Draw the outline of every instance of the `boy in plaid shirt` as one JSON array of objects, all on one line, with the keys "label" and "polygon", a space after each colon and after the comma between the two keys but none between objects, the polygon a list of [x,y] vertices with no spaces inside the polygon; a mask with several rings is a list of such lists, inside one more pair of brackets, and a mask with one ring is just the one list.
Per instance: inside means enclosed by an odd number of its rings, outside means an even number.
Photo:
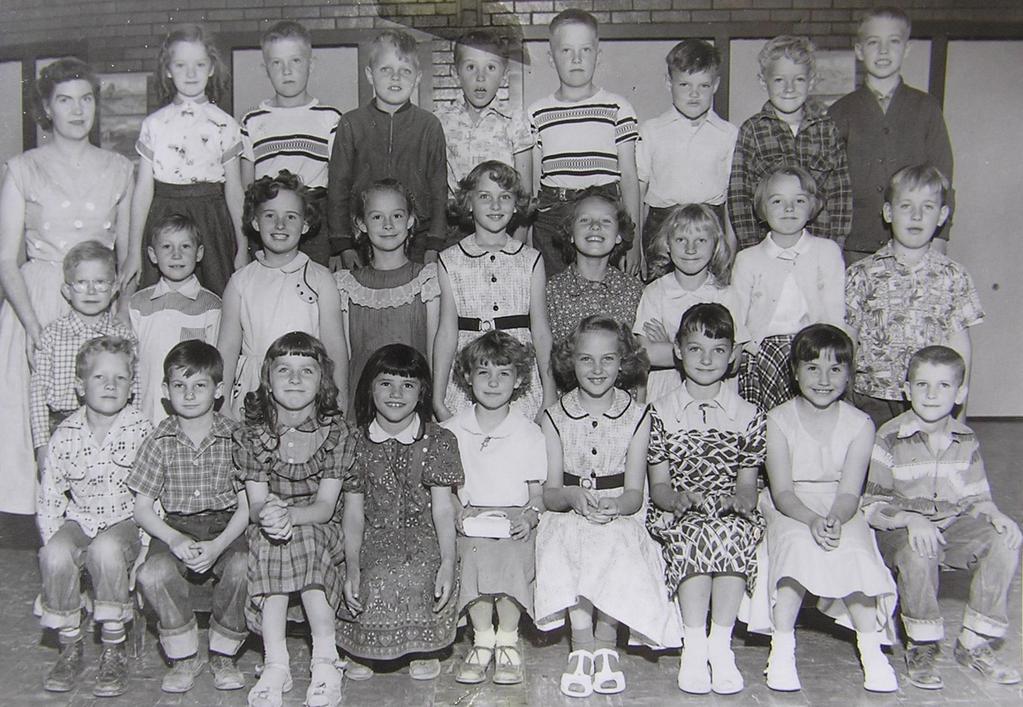
[{"label": "boy in plaid shirt", "polygon": [[[162,421],[140,451],[127,485],[135,492],[135,519],[153,538],[145,563],[139,568],[137,579],[145,598],[159,618],[160,642],[173,665],[160,685],[165,692],[180,693],[188,691],[206,664],[198,655],[198,628],[189,596],[190,585],[215,578],[209,642],[209,659],[217,690],[242,689],[245,680],[232,659],[248,635],[243,610],[247,597],[247,545],[244,532],[248,524],[248,506],[245,495],[233,483],[232,437],[239,424],[215,412],[216,402],[223,398],[223,363],[217,348],[198,340],[187,340],[175,345],[164,360],[164,394],[175,414]],[[167,514],[162,519],[153,507],[158,500]]]},{"label": "boy in plaid shirt", "polygon": [[101,336],[84,343],[75,359],[75,387],[85,404],[58,425],[50,440],[39,486],[36,517],[44,547],[38,552],[41,580],[41,625],[58,630],[61,655],[44,679],[44,690],[63,693],[74,689],[83,666],[82,606],[80,580],[82,567],[88,571],[94,593],[93,619],[100,624],[103,647],[92,693],[99,697],[121,696],[127,689],[127,661],[125,649],[125,623],[132,615],[128,575],[140,549],[139,530],[132,518],[132,497],[125,480],[136,453],[153,427],[128,401],[136,362],[133,343],[124,337]]},{"label": "boy in plaid shirt", "polygon": [[[110,305],[116,296],[116,264],[114,252],[95,239],[81,243],[70,249],[63,260],[64,284],[60,290],[72,308],[70,312],[52,322],[43,329],[40,346],[35,354],[35,365],[30,382],[30,418],[32,437],[39,470],[44,467],[47,444],[54,429],[80,406],[76,390],[76,357],[82,344],[96,337],[110,335],[125,338],[134,344],[135,340],[129,327],[115,317]],[[131,398],[138,401],[138,385],[136,377],[132,383]]]},{"label": "boy in plaid shirt", "polygon": [[783,166],[799,166],[809,171],[815,179],[822,207],[807,227],[812,235],[836,241],[841,248],[850,231],[852,214],[852,192],[846,152],[837,127],[821,106],[807,99],[815,79],[815,46],[805,37],[779,36],[769,41],[759,53],[759,80],[768,93],[768,99],[761,111],[742,123],[733,158],[727,200],[729,216],[740,250],[762,242],[769,229],[757,217],[753,197],[756,186],[764,176]]},{"label": "boy in plaid shirt", "polygon": [[971,587],[954,653],[958,663],[976,670],[993,682],[1006,685],[1021,682],[1019,670],[999,660],[990,646],[1008,633],[1007,595],[1019,562],[1021,531],[1014,521],[999,510],[992,498],[975,433],[951,414],[966,399],[966,361],[954,350],[945,346],[927,346],[912,355],[904,388],[912,408],[878,428],[862,504],[867,520],[877,531],[878,548],[897,579],[903,625],[909,640],[906,655],[909,682],[922,689],[940,689],[943,683],[934,663],[945,631],[937,595],[941,568],[969,569],[972,573]]}]

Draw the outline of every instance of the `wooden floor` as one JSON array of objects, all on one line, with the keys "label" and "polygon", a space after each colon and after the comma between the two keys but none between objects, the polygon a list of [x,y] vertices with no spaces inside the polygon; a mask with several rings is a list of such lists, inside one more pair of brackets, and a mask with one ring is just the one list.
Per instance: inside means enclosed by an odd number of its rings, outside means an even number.
[{"label": "wooden floor", "polygon": [[[951,657],[951,642],[947,640],[939,663],[947,687],[938,692],[920,691],[905,682],[901,648],[891,655],[903,686],[896,695],[874,695],[863,691],[852,635],[822,619],[813,609],[805,609],[797,633],[797,655],[803,691],[791,694],[772,693],[761,678],[769,647],[764,637],[747,637],[737,629],[735,652],[748,686],[743,693],[730,697],[685,695],[676,688],[677,652],[659,655],[629,651],[622,659],[629,687],[622,695],[579,700],[563,697],[557,688],[567,650],[567,638],[564,634],[528,635],[525,647],[526,681],[520,686],[499,688],[490,684],[470,688],[456,683],[452,675],[469,646],[461,634],[437,681],[423,683],[411,681],[402,668],[361,683],[345,681],[344,705],[400,706],[453,705],[463,707],[576,705],[755,704],[782,705],[1022,705],[1023,686],[997,687],[959,667]],[[246,690],[226,693],[214,690],[208,671],[187,695],[166,695],[159,688],[165,670],[154,635],[148,634],[144,656],[130,663],[130,690],[121,698],[99,699],[90,695],[99,643],[87,644],[86,657],[89,667],[76,691],[58,696],[41,689],[42,678],[57,655],[51,638],[44,638],[30,610],[39,585],[35,553],[39,541],[31,518],[0,515],[0,705],[102,705],[106,707],[162,705],[245,705]],[[1019,522],[1023,519],[1023,487],[1020,465],[1023,454],[1023,422],[978,422],[973,424],[980,436],[996,501]],[[944,574],[941,601],[948,636],[955,638],[969,584],[964,573]],[[308,679],[309,650],[304,638],[288,638],[295,683],[284,704],[301,706]],[[1011,633],[1000,652],[1019,665],[1021,653],[1021,587],[1018,573],[1010,595]],[[251,686],[260,656],[258,642],[250,639],[239,662]]]}]

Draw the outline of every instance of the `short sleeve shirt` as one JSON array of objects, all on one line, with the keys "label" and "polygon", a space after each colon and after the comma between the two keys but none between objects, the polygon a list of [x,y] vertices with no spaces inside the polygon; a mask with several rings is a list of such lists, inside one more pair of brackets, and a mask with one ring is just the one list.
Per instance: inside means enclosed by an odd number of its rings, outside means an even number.
[{"label": "short sleeve shirt", "polygon": [[152,165],[153,175],[157,181],[171,184],[220,183],[225,181],[225,165],[242,155],[241,127],[234,118],[208,101],[186,101],[176,98],[173,102],[159,109],[144,119],[135,150]]},{"label": "short sleeve shirt", "polygon": [[440,109],[435,113],[444,131],[446,146],[448,187],[450,196],[458,192],[458,182],[480,163],[487,160],[497,160],[513,166],[515,154],[530,149],[534,143],[522,111],[512,111],[493,103],[480,111],[478,121],[474,119],[463,95],[451,105]]},{"label": "short sleeve shirt", "polygon": [[602,281],[594,281],[582,278],[574,264],[550,279],[546,286],[546,300],[552,337],[555,343],[568,337],[579,322],[587,316],[598,314],[609,316],[631,328],[635,322],[637,309],[643,290],[642,282],[636,277],[626,274],[614,267],[609,267]]},{"label": "short sleeve shirt", "polygon": [[968,273],[957,263],[931,248],[919,263],[911,266],[899,261],[889,242],[875,254],[852,265],[847,271],[845,291],[847,323],[859,333],[855,361],[856,366],[855,391],[864,395],[891,400],[901,400],[910,356],[924,346],[946,343],[951,336],[983,321],[984,314],[978,294]]}]

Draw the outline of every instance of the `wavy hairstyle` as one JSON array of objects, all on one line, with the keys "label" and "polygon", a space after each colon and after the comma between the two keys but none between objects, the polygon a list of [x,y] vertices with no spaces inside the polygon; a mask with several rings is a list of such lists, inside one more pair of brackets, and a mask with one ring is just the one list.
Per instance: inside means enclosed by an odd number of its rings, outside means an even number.
[{"label": "wavy hairstyle", "polygon": [[202,44],[210,60],[213,71],[206,84],[205,94],[212,103],[217,103],[227,94],[230,83],[229,72],[210,33],[199,24],[183,24],[175,26],[167,35],[162,43],[158,57],[157,96],[161,105],[169,104],[178,93],[169,72],[174,46],[179,43],[195,43]]},{"label": "wavy hairstyle", "polygon": [[523,189],[518,172],[512,167],[498,160],[489,160],[479,164],[470,171],[468,175],[459,181],[456,195],[454,212],[461,226],[472,232],[475,228],[471,205],[472,192],[476,190],[484,177],[488,177],[500,187],[513,193],[515,197],[515,210],[507,229],[510,234],[521,222],[526,217],[529,205],[529,197]]},{"label": "wavy hairstyle", "polygon": [[605,315],[599,314],[588,316],[582,319],[573,330],[571,334],[555,345],[551,359],[552,367],[559,389],[570,390],[579,386],[575,374],[575,350],[579,339],[582,335],[590,333],[609,333],[617,338],[622,363],[614,386],[624,389],[631,389],[644,383],[650,367],[649,358],[632,333],[629,326]]},{"label": "wavy hairstyle", "polygon": [[363,369],[356,387],[354,409],[357,426],[364,429],[372,422],[377,413],[373,398],[373,384],[378,375],[391,375],[418,380],[420,384],[419,400],[416,410],[422,422],[426,422],[432,419],[432,378],[429,365],[424,355],[413,347],[398,343],[392,343],[379,348],[370,356]]},{"label": "wavy hairstyle", "polygon": [[243,229],[250,238],[259,239],[259,232],[250,224],[257,218],[259,208],[265,203],[277,197],[281,190],[293,192],[299,196],[303,205],[303,215],[307,229],[300,239],[304,241],[317,233],[321,226],[321,216],[311,189],[305,186],[300,177],[287,170],[282,170],[274,177],[267,175],[256,180],[245,190],[243,217]]},{"label": "wavy hairstyle", "polygon": [[279,444],[277,408],[270,386],[270,371],[276,359],[283,356],[302,356],[314,359],[320,367],[321,373],[320,387],[315,398],[315,413],[318,424],[326,424],[329,419],[342,413],[337,405],[338,389],[334,381],[334,363],[321,342],[316,338],[304,332],[294,331],[280,336],[268,348],[260,369],[260,384],[257,390],[247,393],[244,402],[243,411],[245,423],[252,427],[263,426]]},{"label": "wavy hairstyle", "polygon": [[471,400],[473,396],[471,380],[474,371],[477,367],[488,363],[498,366],[513,366],[517,377],[522,383],[512,391],[511,401],[513,401],[525,394],[531,385],[532,371],[535,361],[535,353],[532,345],[520,342],[508,333],[500,330],[492,330],[480,336],[461,349],[456,357],[454,369],[454,381]]},{"label": "wavy hairstyle", "polygon": [[97,102],[97,111],[100,97],[100,83],[97,75],[90,66],[78,58],[73,56],[62,58],[46,66],[40,73],[33,86],[31,107],[34,120],[43,130],[50,131],[53,127],[53,123],[47,111],[47,107],[59,84],[76,80],[83,80],[88,82],[92,88],[94,97]]}]

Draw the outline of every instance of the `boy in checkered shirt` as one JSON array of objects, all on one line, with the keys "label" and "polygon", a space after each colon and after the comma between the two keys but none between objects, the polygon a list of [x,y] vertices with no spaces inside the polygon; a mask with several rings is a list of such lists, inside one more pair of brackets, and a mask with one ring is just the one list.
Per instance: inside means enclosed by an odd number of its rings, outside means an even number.
[{"label": "boy in checkered shirt", "polygon": [[[233,659],[248,634],[243,611],[247,598],[247,545],[244,534],[248,521],[248,505],[244,494],[233,484],[232,437],[239,424],[214,411],[223,394],[223,363],[217,348],[198,340],[188,340],[175,345],[165,358],[163,391],[174,414],[162,421],[140,450],[127,484],[135,494],[134,519],[153,537],[146,560],[136,576],[145,598],[159,618],[160,641],[173,666],[163,679],[161,689],[173,693],[187,692],[206,665],[198,651],[198,628],[189,596],[190,585],[215,579],[209,635],[209,660],[217,690],[242,689],[244,678]],[[158,500],[167,514],[161,518],[154,507]]]},{"label": "boy in checkered shirt", "polygon": [[[116,288],[116,263],[114,251],[95,240],[89,240],[70,248],[63,261],[64,284],[60,289],[71,308],[70,312],[47,325],[43,330],[40,347],[36,351],[30,386],[30,419],[32,438],[39,470],[44,467],[48,440],[58,424],[72,414],[80,405],[75,386],[76,378],[75,362],[80,346],[93,338],[105,335],[122,337],[136,343],[131,329],[115,316],[111,305],[118,292]],[[137,377],[132,383],[131,398],[138,401]]]}]

